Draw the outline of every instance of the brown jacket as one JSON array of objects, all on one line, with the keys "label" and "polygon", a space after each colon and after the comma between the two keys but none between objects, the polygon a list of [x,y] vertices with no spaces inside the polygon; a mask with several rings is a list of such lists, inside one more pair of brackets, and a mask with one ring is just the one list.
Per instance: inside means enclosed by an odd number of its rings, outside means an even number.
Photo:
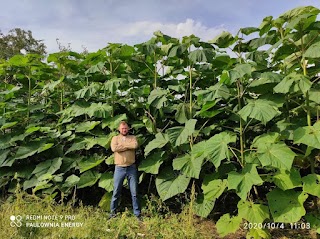
[{"label": "brown jacket", "polygon": [[135,163],[135,150],[138,146],[138,143],[136,137],[132,135],[130,135],[124,136],[120,134],[118,135],[113,137],[111,143],[111,149],[114,153],[114,161],[117,166],[129,166]]}]

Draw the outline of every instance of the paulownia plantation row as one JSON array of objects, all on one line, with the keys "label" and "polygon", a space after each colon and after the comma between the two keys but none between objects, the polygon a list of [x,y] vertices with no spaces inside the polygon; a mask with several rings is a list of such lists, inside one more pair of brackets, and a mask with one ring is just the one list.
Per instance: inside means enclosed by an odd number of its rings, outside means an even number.
[{"label": "paulownia plantation row", "polygon": [[[108,44],[104,49],[90,53],[78,53],[70,51],[56,52],[45,57],[36,54],[16,55],[9,59],[0,61],[0,130],[0,182],[2,195],[6,197],[15,191],[18,183],[26,192],[40,196],[47,195],[62,201],[70,200],[71,196],[97,198],[100,206],[108,205],[113,187],[113,161],[110,142],[120,121],[127,119],[139,141],[138,155],[140,178],[139,190],[141,195],[158,195],[163,201],[173,204],[184,192],[188,195],[193,187],[197,197],[193,208],[198,216],[207,217],[215,213],[221,213],[216,225],[221,237],[237,230],[242,222],[256,223],[279,222],[284,223],[307,222],[320,233],[319,199],[320,195],[319,174],[320,124],[319,120],[320,88],[319,80],[320,64],[320,34],[319,9],[309,6],[293,9],[276,18],[266,17],[258,27],[241,28],[235,36],[225,31],[207,43],[193,35],[177,39],[156,31],[150,41],[132,46],[124,44]],[[249,228],[249,236],[267,236],[267,230],[259,228]]]}]

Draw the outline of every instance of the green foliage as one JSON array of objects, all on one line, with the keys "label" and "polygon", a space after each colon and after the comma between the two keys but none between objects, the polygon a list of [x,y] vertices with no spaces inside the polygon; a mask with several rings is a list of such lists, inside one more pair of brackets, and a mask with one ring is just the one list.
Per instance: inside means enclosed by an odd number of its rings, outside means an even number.
[{"label": "green foliage", "polygon": [[27,31],[19,28],[15,28],[10,30],[7,34],[4,34],[0,32],[0,59],[6,59],[6,60],[18,54],[21,54],[20,50],[24,49],[27,53],[36,53],[42,55],[46,54],[46,47],[42,42],[42,40],[36,40],[33,36],[31,31],[29,30]]},{"label": "green foliage", "polygon": [[[213,211],[221,216],[217,223],[218,231],[223,236],[237,230],[242,219],[251,222],[295,222],[308,218],[309,205],[315,204],[320,196],[318,185],[319,175],[320,124],[319,119],[319,41],[319,10],[310,6],[293,9],[276,18],[266,17],[259,26],[242,28],[237,35],[224,32],[208,43],[193,35],[177,39],[156,31],[150,41],[132,46],[111,43],[103,49],[86,55],[68,51],[50,54],[45,64],[40,54],[16,55],[0,63],[0,135],[0,183],[6,195],[12,192],[18,178],[25,190],[36,195],[76,194],[75,188],[85,191],[97,186],[107,191],[99,203],[105,209],[112,190],[112,171],[113,158],[110,143],[121,120],[127,120],[131,126],[130,131],[137,136],[139,143],[136,155],[141,173],[140,184],[143,193],[157,192],[161,200],[168,202],[190,191],[190,180],[195,183],[196,198],[192,207],[196,214],[206,218]],[[268,238],[267,230],[250,229],[248,236]],[[229,197],[235,200],[223,207],[215,203]],[[237,216],[225,209],[237,207],[239,212]]]}]

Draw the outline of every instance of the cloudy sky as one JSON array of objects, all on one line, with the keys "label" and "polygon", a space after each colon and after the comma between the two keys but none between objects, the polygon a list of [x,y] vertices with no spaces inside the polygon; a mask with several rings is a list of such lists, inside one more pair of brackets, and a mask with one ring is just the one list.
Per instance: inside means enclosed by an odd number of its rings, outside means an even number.
[{"label": "cloudy sky", "polygon": [[150,39],[153,32],[159,30],[168,35],[178,37],[194,34],[204,40],[210,40],[223,31],[228,31],[234,34],[242,27],[259,26],[265,16],[277,17],[283,13],[296,7],[311,5],[320,8],[320,0],[0,0],[0,31],[6,34],[9,30],[17,27],[26,30],[31,30],[35,38],[43,39],[49,53],[58,51],[58,46],[56,41],[57,37],[63,46],[70,44],[73,51],[82,51],[84,47],[91,51],[95,51],[108,45],[109,42],[114,42],[132,44],[141,43]]}]

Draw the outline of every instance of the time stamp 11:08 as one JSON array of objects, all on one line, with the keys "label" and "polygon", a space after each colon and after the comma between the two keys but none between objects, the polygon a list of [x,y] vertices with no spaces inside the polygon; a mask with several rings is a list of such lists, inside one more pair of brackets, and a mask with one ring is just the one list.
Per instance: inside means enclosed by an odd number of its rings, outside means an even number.
[{"label": "time stamp 11:08", "polygon": [[310,223],[306,222],[285,223],[277,223],[273,222],[267,223],[253,223],[247,222],[243,224],[245,230],[250,229],[294,229],[292,230],[307,229],[307,230],[311,229],[311,227]]}]

